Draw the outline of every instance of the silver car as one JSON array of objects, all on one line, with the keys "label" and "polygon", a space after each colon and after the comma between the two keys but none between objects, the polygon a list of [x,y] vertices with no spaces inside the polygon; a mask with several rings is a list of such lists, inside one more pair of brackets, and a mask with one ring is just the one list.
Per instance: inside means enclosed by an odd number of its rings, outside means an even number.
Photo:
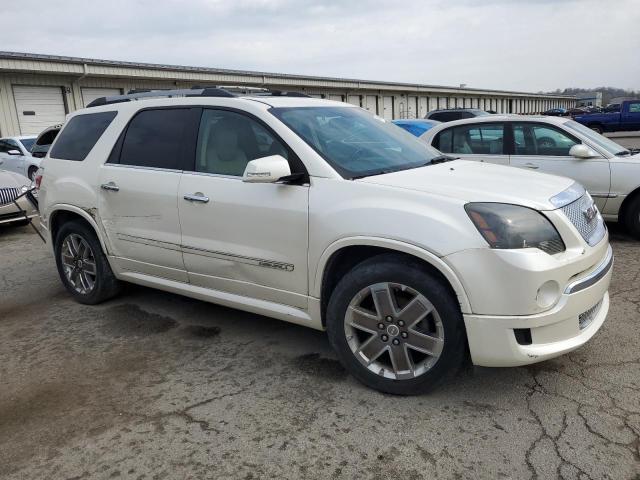
[{"label": "silver car", "polygon": [[450,122],[435,126],[419,138],[444,153],[464,159],[520,167],[573,178],[587,188],[604,218],[610,221],[621,221],[636,238],[640,239],[640,156],[569,118],[557,117],[506,115],[493,115]]},{"label": "silver car", "polygon": [[38,213],[28,200],[23,196],[17,200],[18,207],[14,201],[15,199],[27,191],[30,187],[30,180],[22,175],[12,172],[4,170],[0,170],[0,224],[15,223],[26,223],[25,212],[28,218],[32,218],[38,215]]}]

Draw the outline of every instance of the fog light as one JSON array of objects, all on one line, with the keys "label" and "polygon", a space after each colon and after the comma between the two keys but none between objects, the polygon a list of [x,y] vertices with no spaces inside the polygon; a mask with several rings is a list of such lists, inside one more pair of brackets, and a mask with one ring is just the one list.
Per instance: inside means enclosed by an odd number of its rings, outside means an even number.
[{"label": "fog light", "polygon": [[536,301],[539,307],[544,308],[548,308],[555,304],[559,300],[560,291],[559,284],[555,281],[551,280],[546,282],[539,288],[537,292]]}]

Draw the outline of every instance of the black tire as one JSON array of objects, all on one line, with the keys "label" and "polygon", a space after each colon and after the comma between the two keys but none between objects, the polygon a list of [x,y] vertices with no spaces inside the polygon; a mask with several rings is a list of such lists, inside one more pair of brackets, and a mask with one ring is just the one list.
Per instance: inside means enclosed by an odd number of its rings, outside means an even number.
[{"label": "black tire", "polygon": [[597,133],[602,134],[603,132],[603,130],[601,126],[599,125],[589,125],[589,128]]},{"label": "black tire", "polygon": [[[370,387],[383,392],[401,395],[411,395],[424,393],[432,389],[446,378],[457,374],[467,355],[466,338],[463,320],[459,304],[447,285],[439,278],[410,258],[400,254],[382,254],[360,263],[341,279],[332,294],[326,312],[326,324],[330,342],[343,366],[358,380]],[[441,328],[444,332],[444,341],[440,355],[430,368],[418,376],[402,379],[386,378],[372,371],[361,363],[349,344],[345,327],[347,310],[351,302],[358,294],[369,286],[388,282],[404,285],[424,296],[434,307],[441,321]],[[369,334],[371,339],[379,334]]]},{"label": "black tire", "polygon": [[624,216],[623,221],[626,228],[629,233],[636,239],[640,240],[640,195],[636,195],[625,208]]},{"label": "black tire", "polygon": [[[62,225],[57,234],[54,243],[54,250],[56,263],[61,280],[65,287],[77,302],[84,304],[97,304],[109,299],[116,295],[120,290],[120,283],[116,278],[113,273],[101,247],[100,243],[93,229],[84,222],[73,220]],[[85,293],[78,292],[65,273],[62,257],[62,250],[64,241],[72,234],[78,236],[87,243],[91,250],[95,261],[95,281],[91,290]]]},{"label": "black tire", "polygon": [[35,181],[35,176],[38,169],[38,167],[32,166],[28,168],[28,176],[29,180],[34,181]]}]

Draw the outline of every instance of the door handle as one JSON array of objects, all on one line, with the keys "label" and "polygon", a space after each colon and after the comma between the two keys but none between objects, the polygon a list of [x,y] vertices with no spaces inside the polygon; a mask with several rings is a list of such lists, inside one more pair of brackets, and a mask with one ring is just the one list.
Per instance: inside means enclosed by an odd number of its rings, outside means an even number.
[{"label": "door handle", "polygon": [[195,202],[208,203],[210,198],[206,196],[198,192],[199,193],[193,194],[187,194],[183,196],[184,199],[191,202]]},{"label": "door handle", "polygon": [[533,169],[539,169],[539,166],[531,163],[529,163],[522,165],[526,168]]},{"label": "door handle", "polygon": [[108,182],[110,183],[102,184],[101,185],[101,189],[111,191],[119,191],[119,187],[113,182]]}]

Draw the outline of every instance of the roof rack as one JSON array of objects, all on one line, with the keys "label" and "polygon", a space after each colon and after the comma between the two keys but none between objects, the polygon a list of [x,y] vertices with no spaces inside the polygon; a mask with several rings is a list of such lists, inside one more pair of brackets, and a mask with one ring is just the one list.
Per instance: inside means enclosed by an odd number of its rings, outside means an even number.
[{"label": "roof rack", "polygon": [[269,90],[265,88],[238,86],[225,86],[223,87],[193,87],[189,89],[180,89],[168,90],[158,89],[154,90],[142,89],[136,89],[130,90],[127,94],[97,98],[88,104],[86,108],[144,99],[155,98],[196,97],[221,97],[232,98],[240,96],[274,96],[297,97],[305,97],[310,98],[310,96],[299,92],[291,92],[276,90]]}]

